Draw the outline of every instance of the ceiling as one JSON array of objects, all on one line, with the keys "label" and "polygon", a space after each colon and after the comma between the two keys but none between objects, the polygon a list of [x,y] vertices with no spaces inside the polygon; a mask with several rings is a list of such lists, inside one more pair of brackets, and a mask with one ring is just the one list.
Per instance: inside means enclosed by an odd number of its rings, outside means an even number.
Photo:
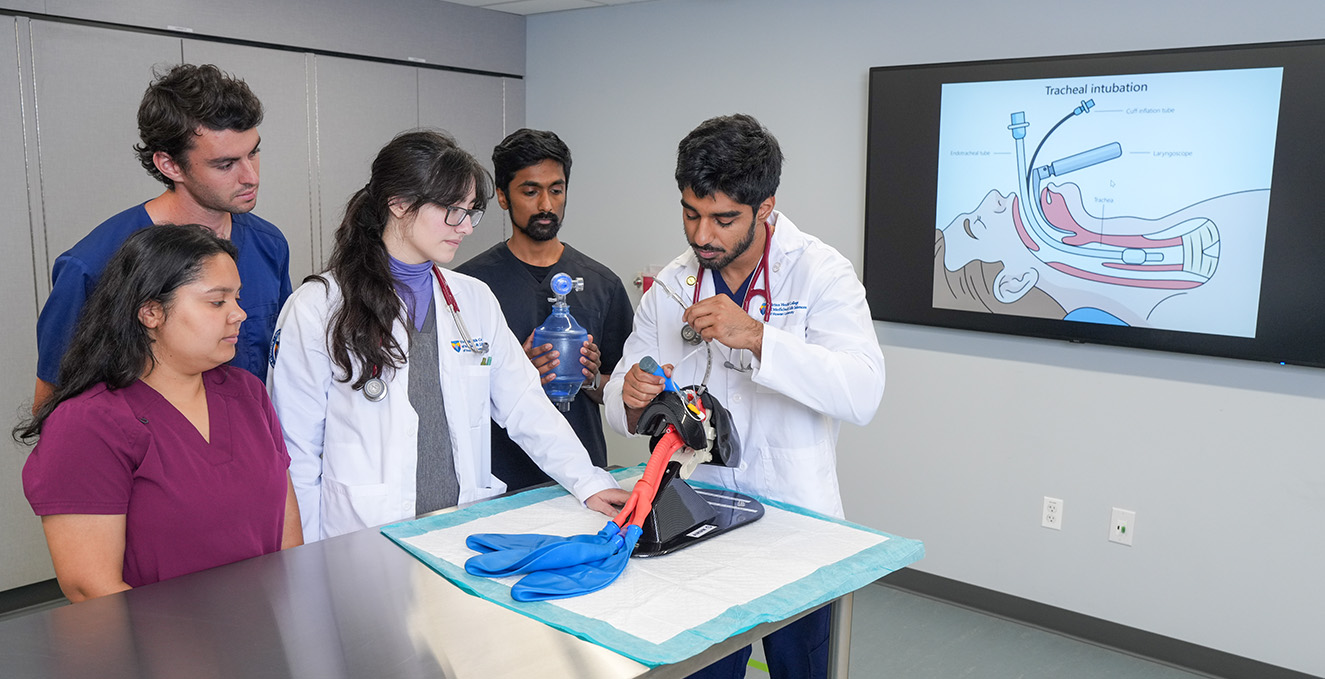
[{"label": "ceiling", "polygon": [[486,8],[514,14],[527,15],[551,12],[644,2],[650,0],[445,0],[450,3]]}]

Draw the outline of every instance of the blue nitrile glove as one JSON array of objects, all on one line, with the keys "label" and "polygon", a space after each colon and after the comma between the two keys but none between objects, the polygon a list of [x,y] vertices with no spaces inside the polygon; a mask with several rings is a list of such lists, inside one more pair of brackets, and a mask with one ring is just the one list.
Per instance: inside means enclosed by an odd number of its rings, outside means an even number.
[{"label": "blue nitrile glove", "polygon": [[[525,535],[479,534],[471,536],[466,542],[473,550],[475,544],[494,548],[490,552],[473,556],[465,562],[465,570],[472,575],[484,577],[501,577],[542,570],[566,568],[593,561],[599,561],[611,555],[616,549],[613,539],[620,531],[615,523],[609,522],[599,534],[563,537],[540,535]],[[512,548],[502,548],[509,543]]]},{"label": "blue nitrile glove", "polygon": [[531,572],[512,587],[512,599],[524,602],[566,598],[587,594],[604,588],[616,580],[625,569],[642,533],[640,526],[629,525],[623,535],[614,540],[616,550],[609,556],[601,560],[560,569]]}]

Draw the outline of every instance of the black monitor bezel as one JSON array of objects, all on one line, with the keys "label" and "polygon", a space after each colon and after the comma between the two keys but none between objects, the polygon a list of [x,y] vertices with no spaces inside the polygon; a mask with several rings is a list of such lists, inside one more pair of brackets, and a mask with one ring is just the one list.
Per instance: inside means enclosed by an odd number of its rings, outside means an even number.
[{"label": "black monitor bezel", "polygon": [[[863,279],[874,320],[1318,367],[1325,367],[1325,304],[1315,304],[1314,292],[1325,287],[1325,225],[1315,184],[1325,180],[1325,140],[1325,107],[1325,39],[1177,49],[873,67],[869,72],[865,223]],[[945,83],[1266,67],[1284,67],[1260,304],[1255,338],[1246,338],[933,308],[932,278],[940,88]],[[900,123],[905,128],[889,134],[889,127]]]}]

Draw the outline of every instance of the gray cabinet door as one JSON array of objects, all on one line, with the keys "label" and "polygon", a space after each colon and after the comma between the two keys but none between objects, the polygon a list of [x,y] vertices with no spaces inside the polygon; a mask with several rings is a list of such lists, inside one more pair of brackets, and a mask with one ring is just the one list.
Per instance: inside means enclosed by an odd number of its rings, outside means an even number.
[{"label": "gray cabinet door", "polygon": [[405,61],[420,60],[426,63],[522,76],[525,71],[525,16],[471,6],[472,2],[451,3],[434,0],[330,0],[273,2],[269,0],[170,0],[2,0],[0,5],[56,16],[201,35],[216,36],[328,52]]},{"label": "gray cabinet door", "polygon": [[[488,170],[492,173],[492,150],[506,135],[504,117],[504,85],[503,78],[419,68],[419,110],[420,126],[444,129],[455,137],[460,146],[478,158]],[[460,263],[505,239],[510,234],[507,219],[494,198],[488,203],[488,211],[480,225],[464,242],[452,264]]]},{"label": "gray cabinet door", "polygon": [[154,66],[168,67],[180,63],[181,43],[177,38],[126,32],[77,25],[32,21],[31,25],[41,193],[47,262],[40,276],[39,296],[43,303],[49,291],[49,272],[54,259],[107,217],[159,195],[165,188],[142,169],[132,148],[138,141],[136,115],[143,93],[152,80]]},{"label": "gray cabinet door", "polygon": [[261,137],[261,167],[258,205],[253,212],[280,227],[290,245],[290,275],[294,286],[314,270],[313,190],[311,172],[310,138],[312,101],[307,72],[311,67],[312,56],[300,53],[186,39],[182,45],[185,62],[197,64],[213,64],[222,70],[245,81],[263,103],[264,118],[259,130]]},{"label": "gray cabinet door", "polygon": [[[525,126],[525,80],[515,78],[503,78],[503,137]],[[503,238],[508,238],[512,229],[508,214],[504,213],[501,217],[501,223],[503,230]],[[499,205],[492,209],[501,210]],[[573,159],[575,151],[571,149]]]},{"label": "gray cabinet door", "polygon": [[314,77],[318,144],[315,150],[315,175],[319,188],[319,210],[315,220],[320,226],[321,263],[331,255],[335,229],[339,225],[348,199],[368,182],[372,162],[378,151],[398,133],[418,126],[417,68],[323,56],[316,56]]},{"label": "gray cabinet door", "polygon": [[[0,249],[0,288],[7,293],[0,297],[0,316],[6,320],[0,327],[0,382],[9,396],[0,405],[0,412],[6,413],[5,426],[11,426],[18,412],[26,413],[31,405],[36,366],[35,328],[37,309],[33,242],[34,212],[29,209],[28,164],[36,164],[35,154],[25,152],[24,128],[36,131],[30,107],[25,111],[20,98],[20,65],[16,40],[0,40],[0,136],[0,205],[6,206],[5,247]],[[0,451],[0,533],[0,591],[50,578],[53,573],[38,518],[34,516],[22,493],[21,472],[28,451],[5,436]],[[0,26],[10,38],[18,31],[26,34],[27,20],[5,17]]]},{"label": "gray cabinet door", "polygon": [[525,126],[525,80],[516,78],[503,78],[505,135]]}]

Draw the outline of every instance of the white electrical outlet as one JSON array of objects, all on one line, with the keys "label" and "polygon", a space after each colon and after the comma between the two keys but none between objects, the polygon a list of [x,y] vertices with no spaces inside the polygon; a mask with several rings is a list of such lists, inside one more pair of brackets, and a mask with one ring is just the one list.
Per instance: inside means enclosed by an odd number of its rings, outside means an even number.
[{"label": "white electrical outlet", "polygon": [[1113,507],[1112,512],[1109,535],[1109,541],[1129,546],[1133,544],[1133,536],[1135,531],[1136,513],[1132,511]]},{"label": "white electrical outlet", "polygon": [[1042,517],[1042,526],[1048,528],[1057,530],[1061,530],[1063,518],[1063,500],[1046,496],[1043,498]]}]

